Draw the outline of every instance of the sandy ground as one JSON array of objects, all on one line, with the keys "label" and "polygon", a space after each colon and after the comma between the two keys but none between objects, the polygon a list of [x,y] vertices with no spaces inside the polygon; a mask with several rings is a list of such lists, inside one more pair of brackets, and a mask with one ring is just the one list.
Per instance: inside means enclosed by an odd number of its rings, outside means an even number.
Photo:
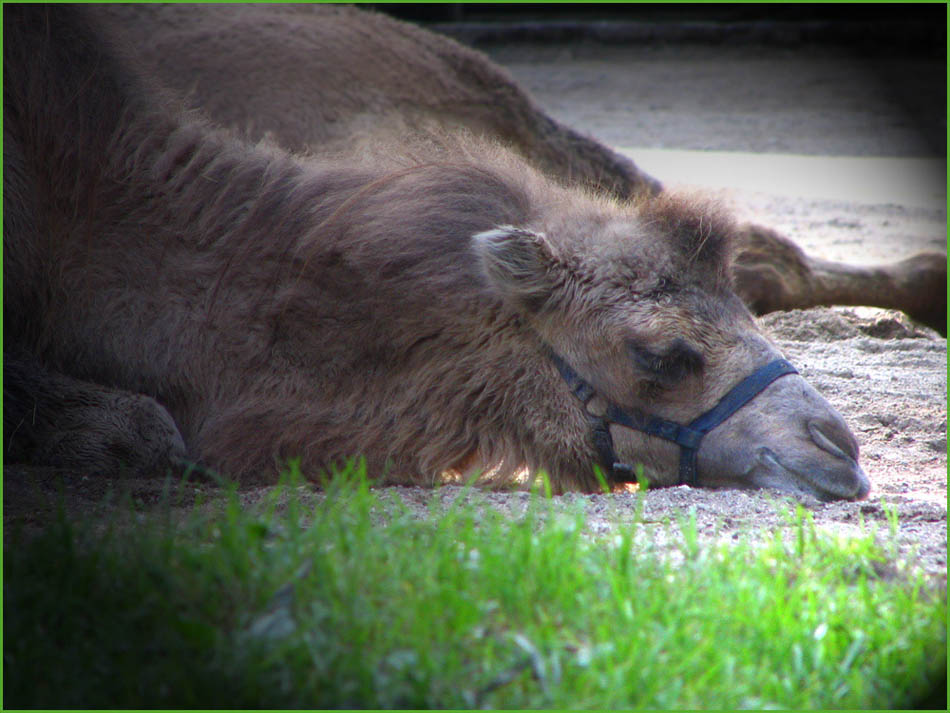
[{"label": "sandy ground", "polygon": [[[886,68],[832,52],[717,48],[610,49],[586,47],[507,47],[492,51],[553,115],[629,153],[665,183],[697,185],[726,199],[741,216],[777,228],[819,256],[862,263],[901,258],[918,250],[946,248],[945,149],[931,138],[946,126],[921,126],[921,114],[943,121],[945,76],[915,59],[893,59]],[[861,446],[861,461],[873,484],[869,499],[859,503],[804,502],[819,526],[845,535],[860,532],[859,521],[885,535],[889,527],[885,507],[895,506],[899,517],[900,566],[920,567],[945,584],[947,539],[946,340],[914,325],[899,313],[837,308],[771,315],[762,320],[786,355],[850,423]],[[787,524],[784,514],[797,503],[774,493],[694,490],[684,486],[638,494],[563,496],[558,502],[585,507],[592,532],[605,533],[617,521],[628,521],[644,496],[644,527],[661,528],[678,513],[694,513],[702,537],[727,538]],[[104,495],[118,486],[144,507],[158,500],[163,486],[157,481],[110,482],[80,474],[7,466],[4,481],[4,530],[19,522],[40,525],[53,511],[62,492],[69,513],[98,513]],[[420,509],[431,497],[445,502],[459,495],[460,489],[388,488],[383,497],[399,497]],[[481,493],[473,495],[517,515],[526,505],[527,493]],[[874,176],[874,191],[857,191],[844,166],[859,156],[858,176]],[[837,169],[846,172],[824,192],[815,187]],[[910,180],[894,168],[899,163],[914,175]],[[917,181],[925,190],[907,190],[908,180]],[[242,496],[251,502],[262,493],[248,490]],[[212,485],[193,486],[211,495]]]}]

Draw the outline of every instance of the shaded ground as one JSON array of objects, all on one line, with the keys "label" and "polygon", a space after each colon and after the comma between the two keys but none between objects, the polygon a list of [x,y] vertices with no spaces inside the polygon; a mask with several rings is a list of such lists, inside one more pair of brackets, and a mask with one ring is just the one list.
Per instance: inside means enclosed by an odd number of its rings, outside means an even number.
[{"label": "shaded ground", "polygon": [[611,145],[650,148],[764,152],[829,156],[946,156],[946,66],[943,60],[904,56],[891,52],[877,60],[848,49],[809,46],[787,47],[668,45],[602,47],[587,42],[570,45],[493,47],[486,50],[524,85],[549,113]]},{"label": "shaded ground", "polygon": [[[865,64],[837,54],[751,48],[663,48],[651,50],[511,47],[493,51],[554,115],[616,146],[788,153],[835,156],[934,156],[930,129],[923,131],[916,116],[945,117],[945,77],[920,60],[894,58],[887,67]],[[850,423],[860,444],[862,463],[872,482],[871,498],[861,503],[806,503],[818,525],[845,534],[856,531],[861,521],[884,532],[889,529],[885,503],[898,510],[901,558],[946,581],[946,439],[946,342],[933,332],[915,327],[899,314],[868,310],[823,309],[770,315],[763,320],[786,355]],[[705,186],[722,194],[743,217],[777,228],[819,256],[861,263],[898,258],[922,248],[946,248],[945,200],[915,206],[826,200],[736,189],[725,182]],[[157,480],[110,482],[80,474],[7,466],[4,475],[4,530],[19,522],[38,526],[55,511],[61,495],[70,514],[96,514],[106,494],[119,487],[144,509],[161,498],[163,485]],[[685,486],[648,492],[642,505],[646,525],[662,529],[679,514],[694,513],[702,537],[728,538],[786,522],[785,513],[797,503],[773,493],[693,490]],[[638,494],[602,496],[565,495],[558,502],[585,507],[592,531],[605,532],[617,521],[629,521],[641,502]],[[438,489],[392,488],[385,493],[421,508],[431,497],[446,502],[460,494],[456,487]],[[527,493],[481,493],[474,495],[517,514],[527,505]],[[186,501],[198,492],[213,497],[218,491],[208,483],[188,487]],[[243,492],[248,502],[260,498],[260,491]],[[928,109],[938,101],[936,115]]]}]

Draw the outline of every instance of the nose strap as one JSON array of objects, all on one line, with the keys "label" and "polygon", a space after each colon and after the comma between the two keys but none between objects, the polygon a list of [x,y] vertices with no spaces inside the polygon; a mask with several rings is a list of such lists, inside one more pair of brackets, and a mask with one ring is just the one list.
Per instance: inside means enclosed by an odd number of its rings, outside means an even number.
[{"label": "nose strap", "polygon": [[[725,421],[774,381],[782,376],[799,372],[786,359],[777,359],[761,367],[738,383],[714,406],[685,426],[656,416],[627,411],[609,401],[603,417],[590,416],[594,443],[602,465],[615,481],[625,482],[636,480],[633,466],[618,461],[609,430],[609,424],[615,424],[670,441],[680,446],[679,484],[697,485],[697,453],[705,435]],[[557,354],[548,347],[547,354],[574,394],[585,406],[597,392]]]},{"label": "nose strap", "polygon": [[785,359],[777,359],[761,367],[738,383],[712,408],[691,422],[685,429],[696,435],[694,444],[689,445],[679,440],[669,439],[680,444],[681,452],[679,473],[681,483],[693,486],[697,485],[697,453],[703,437],[725,421],[777,379],[785,375],[798,373],[796,368]]},{"label": "nose strap", "polygon": [[705,434],[726,420],[778,378],[785,375],[798,373],[797,369],[785,359],[778,359],[761,367],[736,385],[712,408],[690,423],[689,427]]}]

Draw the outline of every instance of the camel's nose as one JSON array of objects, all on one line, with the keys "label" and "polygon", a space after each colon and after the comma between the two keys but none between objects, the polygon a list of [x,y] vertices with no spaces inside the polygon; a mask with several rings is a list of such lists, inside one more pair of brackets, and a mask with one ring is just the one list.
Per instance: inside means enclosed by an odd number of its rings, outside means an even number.
[{"label": "camel's nose", "polygon": [[870,491],[870,482],[866,475],[858,464],[858,445],[854,437],[841,419],[817,419],[808,422],[807,427],[812,440],[819,448],[842,461],[841,467],[836,469],[836,489],[843,496],[853,500],[865,499]]}]

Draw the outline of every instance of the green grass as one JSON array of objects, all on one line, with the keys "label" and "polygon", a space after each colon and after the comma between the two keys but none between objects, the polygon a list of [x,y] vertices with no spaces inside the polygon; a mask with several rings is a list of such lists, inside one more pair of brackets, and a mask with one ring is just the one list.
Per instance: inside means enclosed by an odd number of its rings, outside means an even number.
[{"label": "green grass", "polygon": [[584,532],[582,511],[552,510],[551,500],[536,496],[526,516],[513,522],[488,508],[460,506],[425,520],[381,500],[358,473],[335,478],[324,501],[306,506],[293,487],[252,508],[242,508],[233,492],[223,513],[199,509],[184,522],[154,512],[134,527],[118,524],[56,522],[38,535],[9,537],[4,554],[4,707],[374,707],[450,708],[773,707],[857,708],[907,706],[946,671],[946,598],[916,578],[887,576],[885,552],[869,537],[839,541],[814,530],[807,513],[793,514],[796,537],[755,531],[731,546],[702,546],[688,517],[669,525],[682,545],[671,553],[627,525],[599,540]]}]

